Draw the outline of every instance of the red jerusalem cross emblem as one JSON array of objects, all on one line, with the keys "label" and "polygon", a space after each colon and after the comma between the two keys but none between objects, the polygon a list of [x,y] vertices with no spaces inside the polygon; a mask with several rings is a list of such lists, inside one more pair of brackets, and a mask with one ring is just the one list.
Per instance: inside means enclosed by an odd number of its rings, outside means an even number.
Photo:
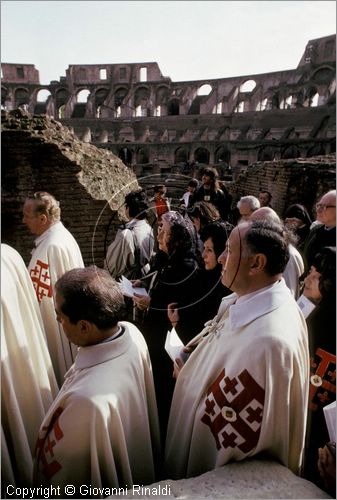
[{"label": "red jerusalem cross emblem", "polygon": [[37,440],[35,453],[37,461],[37,467],[41,469],[42,473],[49,479],[59,471],[63,466],[55,459],[54,452],[54,448],[58,441],[62,439],[64,435],[59,423],[59,418],[63,410],[61,407],[58,407],[53,414],[48,426],[44,426],[40,432],[41,437],[39,436]]},{"label": "red jerusalem cross emblem", "polygon": [[31,278],[36,292],[37,298],[40,304],[43,298],[44,297],[52,297],[52,289],[50,279],[49,266],[45,263],[38,259],[34,268],[30,270]]},{"label": "red jerusalem cross emblem", "polygon": [[247,370],[244,370],[236,377],[231,378],[225,374],[224,368],[210,387],[207,392],[205,403],[205,412],[201,419],[204,424],[208,425],[213,435],[218,450],[238,447],[242,452],[247,453],[256,447],[259,438],[263,412],[265,392],[261,387],[254,379]]}]

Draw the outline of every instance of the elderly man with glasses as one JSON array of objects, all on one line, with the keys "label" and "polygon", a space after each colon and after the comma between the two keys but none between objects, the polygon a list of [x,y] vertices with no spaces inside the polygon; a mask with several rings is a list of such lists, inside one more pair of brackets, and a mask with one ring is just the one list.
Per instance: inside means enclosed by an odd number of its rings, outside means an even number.
[{"label": "elderly man with glasses", "polygon": [[330,190],[322,196],[316,205],[316,219],[319,224],[314,226],[309,233],[305,243],[303,252],[304,252],[305,269],[306,273],[310,268],[313,258],[323,247],[330,246],[336,246],[336,190]]}]

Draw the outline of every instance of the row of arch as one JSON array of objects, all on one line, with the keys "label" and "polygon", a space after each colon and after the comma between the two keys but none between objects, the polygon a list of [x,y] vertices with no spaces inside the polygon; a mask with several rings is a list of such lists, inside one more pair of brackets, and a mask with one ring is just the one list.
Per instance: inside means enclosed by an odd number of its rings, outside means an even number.
[{"label": "row of arch", "polygon": [[[73,95],[65,88],[60,88],[52,95],[49,89],[41,88],[30,93],[26,88],[22,87],[14,89],[12,100],[13,107],[28,106],[35,102],[34,114],[46,113],[48,102],[53,101],[55,115],[61,119],[65,117],[66,108],[71,102],[70,117],[78,118],[86,116],[90,102],[90,117],[102,118],[107,117],[122,117],[122,108],[129,108],[131,116],[153,116],[180,115],[182,107],[182,99],[184,99],[184,109],[187,114],[200,114],[201,106],[213,91],[219,92],[209,84],[203,84],[191,92],[191,98],[182,97],[182,93],[163,85],[152,91],[149,86],[141,85],[134,90],[122,85],[111,94],[111,89],[106,87],[100,87],[91,92],[88,88],[81,88]],[[231,109],[228,109],[228,97],[219,99],[209,112],[216,114],[232,112],[259,111],[274,109],[290,109],[298,107],[313,107],[325,104],[330,97],[335,93],[336,82],[332,68],[320,68],[312,76],[308,85],[301,85],[300,90],[291,91],[291,87],[285,84],[282,91],[264,91],[261,84],[251,79],[245,81],[230,92],[231,102]],[[2,87],[2,107],[8,102],[8,88]]]},{"label": "row of arch", "polygon": [[[317,144],[311,147],[306,151],[301,150],[297,145],[292,144],[284,147],[280,151],[276,148],[268,146],[261,147],[257,154],[257,161],[271,161],[275,159],[291,159],[301,157],[309,158],[315,156],[328,154],[322,144]],[[187,164],[191,161],[195,163],[206,164],[210,164],[210,152],[207,148],[199,147],[191,154],[189,148],[185,147],[179,147],[174,152],[174,164]],[[125,145],[118,152],[118,156],[125,164],[130,165],[134,162],[141,165],[150,163],[150,152],[148,148],[144,147],[139,148],[135,151],[131,148]],[[219,164],[223,163],[224,166],[229,166],[231,161],[231,153],[226,147],[222,146],[214,152],[214,163]]]}]

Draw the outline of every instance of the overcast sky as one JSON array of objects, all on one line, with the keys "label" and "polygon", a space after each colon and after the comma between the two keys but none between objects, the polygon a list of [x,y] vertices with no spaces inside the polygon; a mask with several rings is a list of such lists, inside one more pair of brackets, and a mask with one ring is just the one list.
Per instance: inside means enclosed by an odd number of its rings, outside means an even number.
[{"label": "overcast sky", "polygon": [[1,0],[1,62],[32,64],[39,70],[41,84],[46,84],[65,75],[65,71],[70,64],[103,64],[145,62],[157,62],[164,76],[168,76],[174,81],[194,80],[237,76],[296,68],[309,40],[326,36],[336,33],[336,1],[153,1],[11,1]]}]

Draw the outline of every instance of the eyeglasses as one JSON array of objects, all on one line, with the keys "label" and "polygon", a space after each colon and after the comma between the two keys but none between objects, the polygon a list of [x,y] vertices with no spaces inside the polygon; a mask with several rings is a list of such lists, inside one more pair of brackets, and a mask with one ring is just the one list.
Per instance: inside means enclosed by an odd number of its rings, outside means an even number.
[{"label": "eyeglasses", "polygon": [[326,205],[318,203],[316,205],[316,210],[322,210],[324,211],[328,209],[329,208],[336,208],[336,205]]}]

